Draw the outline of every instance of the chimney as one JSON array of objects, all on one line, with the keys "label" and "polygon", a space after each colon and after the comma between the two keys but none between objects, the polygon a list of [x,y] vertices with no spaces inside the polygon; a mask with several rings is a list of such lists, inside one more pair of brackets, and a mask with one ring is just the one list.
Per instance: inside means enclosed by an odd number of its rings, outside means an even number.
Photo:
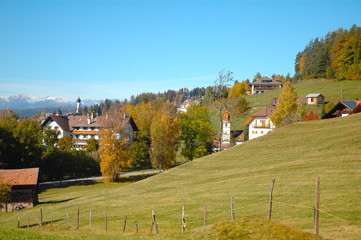
[{"label": "chimney", "polygon": [[123,119],[127,118],[126,117],[126,113],[124,111],[123,115]]},{"label": "chimney", "polygon": [[90,123],[90,119],[91,121],[89,114],[87,114],[87,120],[88,126]]},{"label": "chimney", "polygon": [[92,111],[91,113],[91,119],[95,118],[94,117],[94,113]]}]

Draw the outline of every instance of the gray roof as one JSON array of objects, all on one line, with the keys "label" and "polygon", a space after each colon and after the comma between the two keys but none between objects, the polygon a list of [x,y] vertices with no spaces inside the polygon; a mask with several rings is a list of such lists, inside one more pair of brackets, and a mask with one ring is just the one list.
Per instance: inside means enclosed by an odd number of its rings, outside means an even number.
[{"label": "gray roof", "polygon": [[282,85],[282,83],[271,79],[269,78],[262,78],[252,83],[249,84],[251,85]]},{"label": "gray roof", "polygon": [[311,93],[307,95],[306,98],[316,98],[321,95],[324,96],[320,93]]}]

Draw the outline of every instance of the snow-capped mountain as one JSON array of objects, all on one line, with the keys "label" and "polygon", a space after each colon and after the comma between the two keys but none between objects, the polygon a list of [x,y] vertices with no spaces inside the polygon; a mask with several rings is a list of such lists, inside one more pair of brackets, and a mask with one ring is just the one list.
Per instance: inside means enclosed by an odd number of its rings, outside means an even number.
[{"label": "snow-capped mountain", "polygon": [[[36,97],[29,94],[19,94],[14,96],[0,96],[0,109],[8,109],[6,108],[15,109],[29,109],[33,108],[52,107],[76,107],[76,99],[73,101],[58,97],[50,96],[43,98]],[[89,100],[82,100],[82,106],[89,106],[100,102],[101,101]]]}]

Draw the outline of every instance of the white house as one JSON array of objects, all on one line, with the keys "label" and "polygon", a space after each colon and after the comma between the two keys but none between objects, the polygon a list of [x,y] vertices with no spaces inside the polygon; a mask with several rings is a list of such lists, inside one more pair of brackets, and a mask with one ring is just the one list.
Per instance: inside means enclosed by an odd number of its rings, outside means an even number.
[{"label": "white house", "polygon": [[[108,116],[95,116],[93,115],[85,116],[74,114],[75,115],[63,116],[49,116],[41,125],[43,129],[49,128],[56,131],[57,135],[59,139],[65,136],[71,136],[73,141],[74,148],[78,149],[87,146],[87,140],[92,139],[99,140],[100,130],[105,127],[106,120]],[[132,117],[123,115],[125,116],[118,122],[123,130],[120,134],[121,135],[128,139],[127,145],[133,144],[134,138],[134,131],[139,131]]]},{"label": "white house", "polygon": [[282,88],[283,84],[282,83],[271,79],[266,77],[263,77],[258,80],[249,84],[251,89],[251,93],[252,95],[255,94],[266,93],[264,92],[270,91],[276,89]]},{"label": "white house", "polygon": [[270,119],[270,116],[275,112],[276,108],[272,107],[264,107],[259,111],[255,113],[248,118],[244,124],[244,125],[249,126],[249,140],[265,135],[275,129],[275,126]]}]

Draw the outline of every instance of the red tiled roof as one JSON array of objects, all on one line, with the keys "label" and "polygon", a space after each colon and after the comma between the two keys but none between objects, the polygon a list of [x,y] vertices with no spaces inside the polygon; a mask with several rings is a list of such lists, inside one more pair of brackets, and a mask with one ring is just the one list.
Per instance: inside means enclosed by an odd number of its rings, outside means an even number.
[{"label": "red tiled roof", "polygon": [[15,185],[37,185],[38,182],[39,168],[29,168],[27,169],[6,169],[0,170],[0,181],[8,184]]}]

